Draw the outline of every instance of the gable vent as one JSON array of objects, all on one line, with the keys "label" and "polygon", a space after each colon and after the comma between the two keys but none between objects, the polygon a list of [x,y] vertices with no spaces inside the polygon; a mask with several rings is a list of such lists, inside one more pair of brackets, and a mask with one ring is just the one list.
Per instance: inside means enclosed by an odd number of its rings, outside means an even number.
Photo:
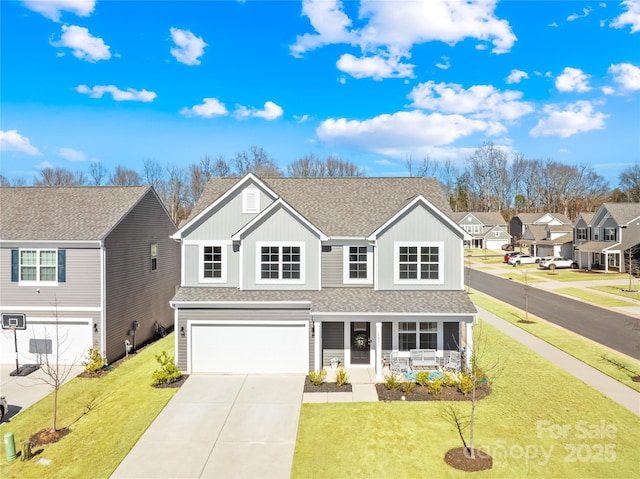
[{"label": "gable vent", "polygon": [[260,199],[259,190],[255,188],[249,188],[243,191],[243,213],[258,213],[260,206]]}]

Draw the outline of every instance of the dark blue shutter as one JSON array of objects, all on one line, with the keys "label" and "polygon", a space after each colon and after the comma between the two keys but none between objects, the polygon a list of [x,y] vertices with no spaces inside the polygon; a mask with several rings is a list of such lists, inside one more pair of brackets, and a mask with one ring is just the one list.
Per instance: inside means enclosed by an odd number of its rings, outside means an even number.
[{"label": "dark blue shutter", "polygon": [[18,282],[19,280],[19,250],[13,249],[15,250],[11,250],[11,282]]},{"label": "dark blue shutter", "polygon": [[58,282],[66,282],[66,250],[62,249],[58,249]]}]

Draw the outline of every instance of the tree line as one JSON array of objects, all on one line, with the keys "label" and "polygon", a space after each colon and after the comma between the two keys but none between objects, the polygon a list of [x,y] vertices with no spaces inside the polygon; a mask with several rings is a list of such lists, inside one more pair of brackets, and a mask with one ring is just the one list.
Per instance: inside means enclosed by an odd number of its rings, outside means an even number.
[{"label": "tree line", "polygon": [[[568,165],[552,160],[527,159],[521,153],[510,153],[491,143],[483,143],[470,155],[463,167],[456,167],[451,160],[439,162],[426,157],[417,163],[408,157],[405,164],[408,176],[434,176],[439,182],[454,211],[500,212],[506,220],[515,214],[527,212],[561,212],[573,220],[581,212],[595,211],[603,202],[640,202],[640,163],[627,166],[619,176],[619,186],[612,190],[605,179],[589,165]],[[91,163],[87,171],[73,171],[60,167],[45,167],[36,175],[33,184],[37,186],[95,186],[106,185],[127,186],[149,184],[156,190],[176,224],[186,219],[210,178],[242,176],[250,172],[260,177],[287,176],[304,177],[365,176],[364,168],[335,156],[321,158],[314,154],[308,154],[288,164],[284,171],[261,147],[253,146],[249,150],[236,153],[232,158],[203,156],[199,162],[183,167],[175,164],[163,165],[152,159],[146,159],[141,172],[119,165],[110,173],[100,161]],[[12,182],[0,175],[0,186],[26,186],[25,179],[17,179]]]}]

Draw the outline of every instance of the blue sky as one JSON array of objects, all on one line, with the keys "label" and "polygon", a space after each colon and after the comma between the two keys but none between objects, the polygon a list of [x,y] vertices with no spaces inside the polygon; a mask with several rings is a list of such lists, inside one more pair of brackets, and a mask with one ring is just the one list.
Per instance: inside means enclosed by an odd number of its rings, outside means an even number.
[{"label": "blue sky", "polygon": [[164,165],[189,166],[205,155],[230,157],[255,145],[263,148],[281,167],[311,152],[323,158],[333,154],[362,166],[370,176],[406,175],[405,159],[451,160],[460,169],[477,146],[486,140],[532,159],[551,159],[572,165],[589,164],[615,187],[621,169],[640,161],[640,0],[608,2],[554,1],[341,1],[157,1],[32,0],[0,2],[1,52],[0,173],[10,179],[23,178],[29,185],[43,165],[87,171],[91,161],[101,161],[110,172],[119,164],[141,172],[146,158]]}]

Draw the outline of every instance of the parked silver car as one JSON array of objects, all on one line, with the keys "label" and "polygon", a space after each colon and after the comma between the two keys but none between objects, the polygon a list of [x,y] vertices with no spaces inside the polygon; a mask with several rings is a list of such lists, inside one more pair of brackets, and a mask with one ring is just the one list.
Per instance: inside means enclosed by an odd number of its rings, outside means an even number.
[{"label": "parked silver car", "polygon": [[575,269],[578,268],[577,263],[570,259],[559,257],[553,257],[549,258],[545,258],[545,260],[540,262],[539,268],[552,270],[556,269],[567,268],[571,268]]}]

